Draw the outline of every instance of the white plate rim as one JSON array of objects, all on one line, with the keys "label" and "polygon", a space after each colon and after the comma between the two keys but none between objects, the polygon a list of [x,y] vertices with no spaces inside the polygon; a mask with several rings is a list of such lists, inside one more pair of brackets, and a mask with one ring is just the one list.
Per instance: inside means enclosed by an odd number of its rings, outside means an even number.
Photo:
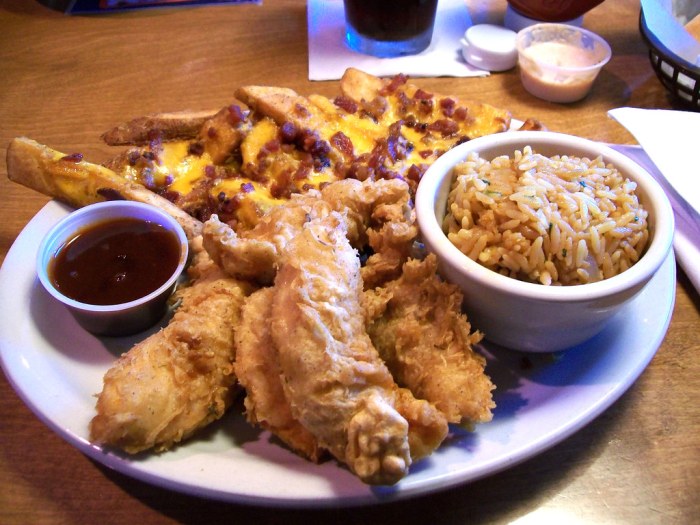
[{"label": "white plate rim", "polygon": [[[33,264],[39,242],[49,228],[70,210],[52,200],[27,224],[10,249],[0,271],[0,362],[10,384],[39,419],[82,453],[108,467],[135,478],[165,488],[199,496],[231,502],[284,507],[319,507],[364,505],[422,495],[480,479],[516,465],[561,442],[594,419],[616,401],[641,374],[655,354],[667,331],[675,300],[675,261],[672,250],[654,279],[611,322],[604,332],[585,344],[560,354],[560,359],[542,367],[542,375],[534,379],[525,374],[517,378],[520,384],[494,396],[520,396],[525,405],[509,415],[496,409],[493,422],[479,426],[472,435],[456,430],[452,441],[426,462],[419,463],[409,476],[394,487],[370,488],[331,461],[317,466],[300,459],[262,435],[229,450],[220,450],[224,422],[203,440],[193,440],[171,452],[142,459],[129,458],[90,444],[86,429],[75,428],[75,414],[89,418],[94,401],[89,398],[69,399],[61,412],[61,393],[48,390],[35,374],[35,367],[58,383],[65,380],[58,372],[69,371],[67,387],[81,389],[84,376],[92,380],[93,394],[113,356],[105,350],[98,356],[77,364],[73,354],[54,348],[34,314],[25,315],[30,308],[59,316],[61,323],[52,325],[62,342],[78,328],[66,313],[43,297]],[[499,361],[511,366],[523,355],[484,346],[492,367]],[[545,372],[561,366],[562,361],[575,363],[579,370],[565,369],[572,383],[557,386]],[[82,333],[78,343],[90,345],[99,341]],[[245,472],[227,473],[223,480],[220,464]],[[537,431],[525,430],[535,424]]]}]

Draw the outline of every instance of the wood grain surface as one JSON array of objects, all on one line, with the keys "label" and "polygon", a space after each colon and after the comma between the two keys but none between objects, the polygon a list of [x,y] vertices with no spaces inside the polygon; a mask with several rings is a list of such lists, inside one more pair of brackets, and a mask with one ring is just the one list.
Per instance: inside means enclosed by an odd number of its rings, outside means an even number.
[{"label": "wood grain surface", "polygon": [[[128,478],[91,461],[47,428],[23,403],[4,376],[0,381],[0,524],[144,523],[333,523],[394,524],[425,523],[531,523],[676,524],[697,523],[700,515],[700,299],[679,268],[673,315],[666,337],[649,367],[623,397],[596,420],[562,443],[520,465],[477,482],[398,503],[343,510],[283,510],[222,503],[180,494]],[[217,109],[231,102],[235,88],[243,84],[266,84],[290,87],[302,93],[336,94],[338,82],[309,82],[307,75],[306,3],[301,0],[264,0],[263,4],[173,8],[117,14],[67,16],[37,2],[0,0],[0,160],[12,138],[23,134],[67,153],[80,152],[95,163],[108,159],[112,151],[100,142],[100,133],[121,122],[147,113],[188,109]],[[613,107],[671,108],[675,106],[653,74],[638,30],[639,2],[635,0],[609,0],[585,15],[585,26],[608,39],[614,54],[588,98],[572,105],[558,105],[537,100],[522,89],[516,69],[478,79],[432,78],[414,81],[429,90],[484,101],[510,109],[516,118],[537,118],[551,129],[612,143],[634,143],[632,136],[605,115]],[[2,260],[24,226],[48,200],[7,180],[4,159],[0,164],[0,256]],[[503,1],[469,1],[498,19],[503,13]]]}]

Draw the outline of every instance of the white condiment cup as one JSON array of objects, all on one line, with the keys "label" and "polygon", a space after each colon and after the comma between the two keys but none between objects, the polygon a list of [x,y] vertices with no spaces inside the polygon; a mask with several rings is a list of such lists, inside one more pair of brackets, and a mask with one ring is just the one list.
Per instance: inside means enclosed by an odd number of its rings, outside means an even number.
[{"label": "white condiment cup", "polygon": [[[548,132],[519,131],[495,134],[475,139],[460,145],[442,155],[424,174],[417,189],[416,210],[421,237],[427,249],[437,255],[442,276],[460,287],[464,294],[464,308],[473,327],[482,331],[486,339],[503,346],[527,352],[547,352],[567,349],[583,342],[598,334],[621,308],[644,288],[669,255],[673,238],[674,220],[670,203],[660,186],[646,170],[624,155],[603,144],[573,136]],[[622,175],[637,184],[636,193],[648,213],[650,239],[645,251],[638,261],[627,270],[610,278],[586,284],[567,286],[548,286],[522,281],[502,275],[485,267],[464,254],[449,240],[442,227],[448,196],[453,179],[453,168],[474,151],[487,161],[501,155],[512,157],[515,150],[520,150],[529,145],[536,152],[548,156],[567,154],[591,159],[601,156],[604,162],[613,164]]]},{"label": "white condiment cup", "polygon": [[551,102],[568,103],[583,99],[589,92],[601,69],[611,59],[611,48],[605,40],[596,34],[583,28],[564,24],[544,23],[530,26],[517,33],[516,44],[521,80],[526,90],[537,97]]},{"label": "white condiment cup", "polygon": [[[129,201],[108,201],[87,206],[71,213],[58,222],[45,236],[39,246],[37,262],[37,272],[39,280],[48,293],[68,309],[81,327],[95,335],[120,336],[130,335],[149,328],[162,319],[167,310],[167,302],[175,287],[187,263],[189,246],[184,230],[170,215],[151,205]],[[50,277],[50,267],[59,250],[79,232],[104,221],[120,218],[132,218],[157,223],[175,234],[181,247],[177,267],[170,277],[157,289],[138,299],[124,303],[111,305],[96,305],[80,302],[65,295],[56,288]]]}]

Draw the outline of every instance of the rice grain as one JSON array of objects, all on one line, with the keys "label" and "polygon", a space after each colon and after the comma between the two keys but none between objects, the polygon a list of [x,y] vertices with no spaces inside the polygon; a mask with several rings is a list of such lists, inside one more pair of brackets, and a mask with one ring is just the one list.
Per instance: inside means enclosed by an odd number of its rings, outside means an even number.
[{"label": "rice grain", "polygon": [[622,176],[614,166],[604,164],[601,158],[591,159],[565,155],[549,157],[538,154],[528,146],[521,151],[516,150],[512,157],[504,155],[488,161],[473,153],[453,170],[454,179],[448,199],[447,213],[442,226],[451,242],[472,259],[497,272],[517,279],[549,285],[576,285],[611,277],[628,269],[641,257],[649,240],[647,213],[635,193],[636,184]]}]

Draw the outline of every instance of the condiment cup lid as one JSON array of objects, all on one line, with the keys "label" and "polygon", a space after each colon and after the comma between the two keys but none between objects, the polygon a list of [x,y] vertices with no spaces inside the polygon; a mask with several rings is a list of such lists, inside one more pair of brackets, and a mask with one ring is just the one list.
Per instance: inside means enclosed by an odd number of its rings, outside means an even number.
[{"label": "condiment cup lid", "polygon": [[470,27],[465,33],[462,43],[462,55],[468,63],[476,67],[490,71],[503,71],[513,68],[517,61],[517,52],[515,43],[516,33],[510,29],[490,24],[479,24]]}]

